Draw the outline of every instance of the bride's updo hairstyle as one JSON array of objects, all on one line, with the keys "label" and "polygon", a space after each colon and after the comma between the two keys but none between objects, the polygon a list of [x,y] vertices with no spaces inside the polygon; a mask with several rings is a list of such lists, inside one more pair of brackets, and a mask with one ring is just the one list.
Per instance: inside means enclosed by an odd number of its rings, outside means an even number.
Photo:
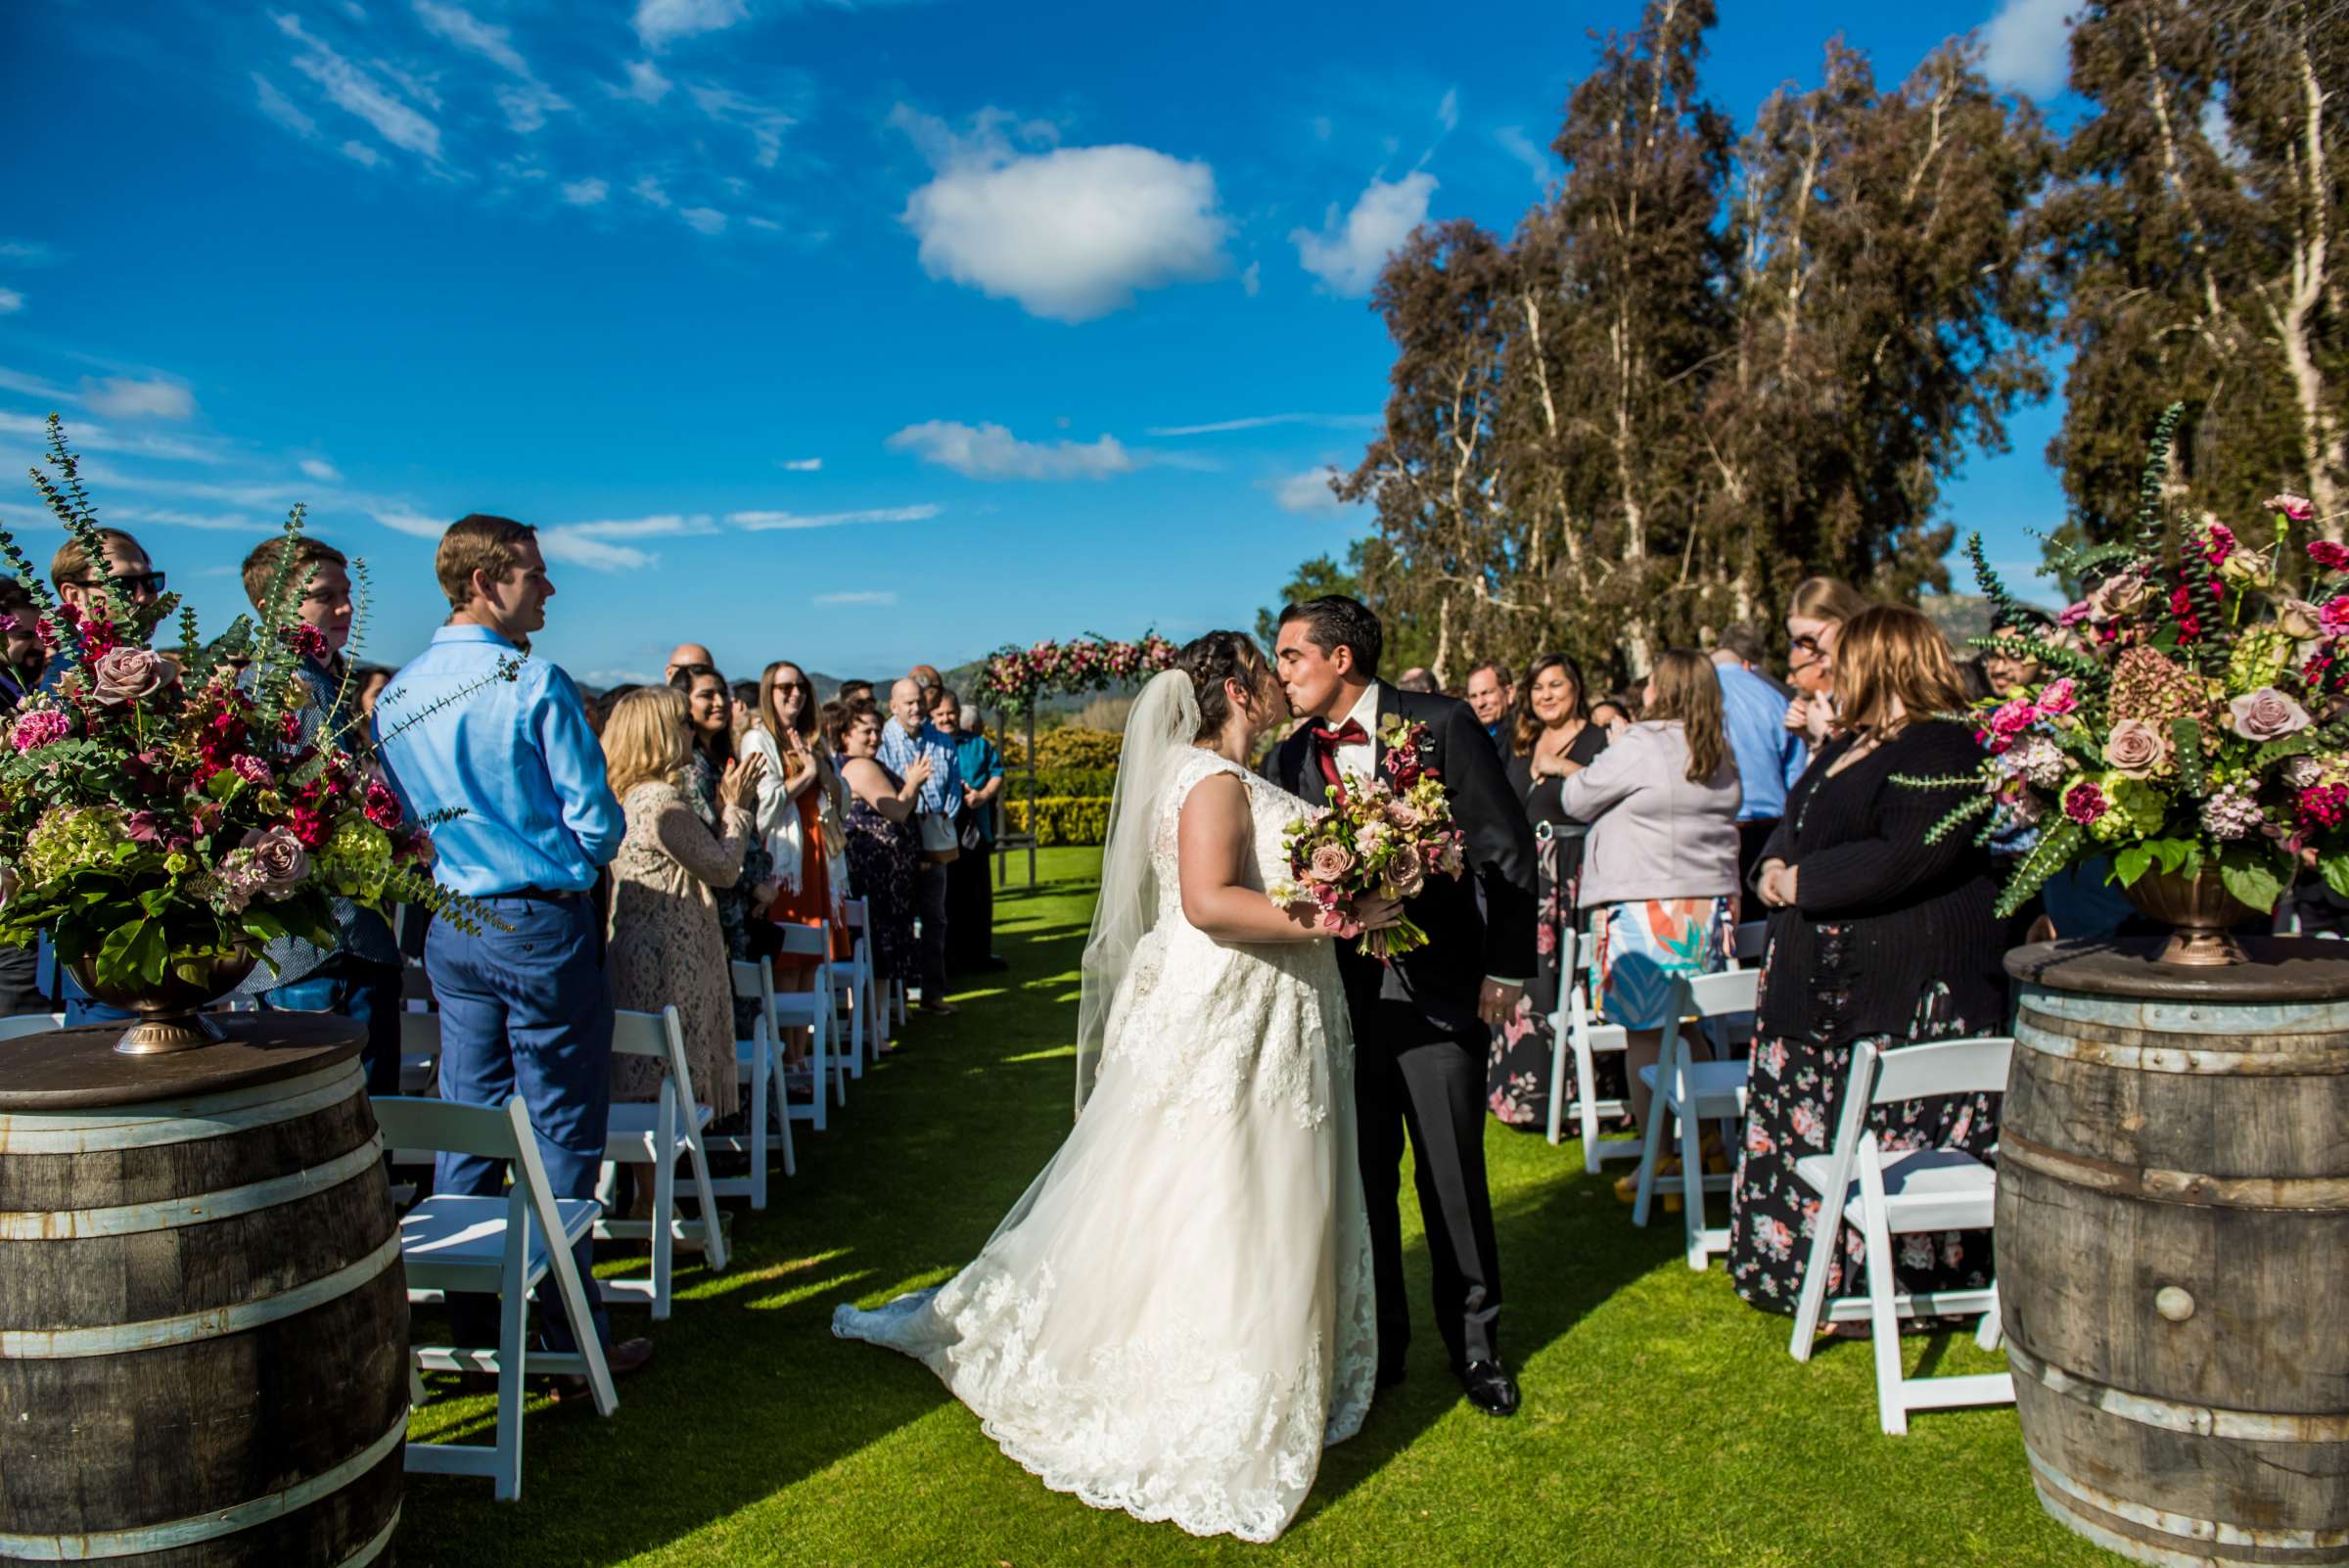
[{"label": "bride's updo hairstyle", "polygon": [[1240,631],[1219,630],[1207,633],[1179,649],[1174,667],[1189,674],[1202,719],[1195,741],[1209,740],[1221,733],[1233,711],[1224,682],[1235,681],[1251,695],[1251,703],[1268,700],[1276,685],[1273,669],[1250,637]]}]

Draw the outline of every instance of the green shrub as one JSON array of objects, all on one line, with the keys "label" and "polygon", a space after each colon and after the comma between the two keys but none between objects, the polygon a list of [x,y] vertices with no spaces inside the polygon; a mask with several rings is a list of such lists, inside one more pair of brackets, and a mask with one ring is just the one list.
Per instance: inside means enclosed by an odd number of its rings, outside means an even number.
[{"label": "green shrub", "polygon": [[1037,737],[1036,761],[1039,769],[1064,768],[1100,769],[1116,767],[1122,750],[1123,736],[1121,732],[1086,728],[1079,725],[1063,725],[1044,732]]},{"label": "green shrub", "polygon": [[[1114,794],[1117,773],[1115,767],[1093,768],[1043,766],[1036,771],[1034,794],[1042,797],[1108,798]],[[1027,794],[1024,781],[1015,781],[1019,785],[1017,793]]]},{"label": "green shrub", "polygon": [[[1105,797],[1047,796],[1038,798],[1035,803],[1038,842],[1041,847],[1099,846],[1105,841],[1111,800]],[[1017,799],[1005,801],[1005,810],[1010,832],[1027,832],[1030,803]]]}]

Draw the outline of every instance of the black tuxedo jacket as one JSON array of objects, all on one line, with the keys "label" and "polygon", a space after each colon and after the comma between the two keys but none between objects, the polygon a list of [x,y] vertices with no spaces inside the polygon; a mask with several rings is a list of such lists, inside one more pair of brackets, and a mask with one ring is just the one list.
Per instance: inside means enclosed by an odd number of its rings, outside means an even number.
[{"label": "black tuxedo jacket", "polygon": [[[1338,959],[1359,1032],[1379,999],[1407,1001],[1448,1032],[1475,1029],[1480,986],[1488,975],[1524,981],[1536,973],[1537,858],[1530,826],[1491,740],[1466,704],[1444,696],[1403,692],[1383,681],[1376,683],[1377,715],[1371,745],[1383,777],[1385,747],[1378,733],[1395,714],[1427,729],[1421,761],[1446,786],[1456,825],[1465,833],[1466,874],[1458,880],[1435,874],[1405,911],[1429,935],[1430,944],[1389,965],[1358,954],[1353,941],[1338,943]],[[1310,723],[1276,748],[1266,766],[1271,781],[1318,805],[1327,796]]]}]

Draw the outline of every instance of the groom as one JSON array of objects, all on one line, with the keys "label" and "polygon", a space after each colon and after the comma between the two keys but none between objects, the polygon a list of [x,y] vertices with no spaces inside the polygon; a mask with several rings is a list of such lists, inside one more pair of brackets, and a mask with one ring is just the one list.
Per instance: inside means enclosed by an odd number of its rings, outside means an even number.
[{"label": "groom", "polygon": [[1437,1323],[1454,1370],[1474,1407],[1497,1417],[1515,1413],[1521,1397],[1497,1351],[1498,1265],[1483,1150],[1489,1030],[1510,1013],[1535,963],[1536,853],[1527,821],[1486,733],[1468,706],[1447,697],[1404,692],[1376,677],[1384,637],[1376,616],[1354,598],[1334,594],[1285,608],[1275,650],[1279,676],[1295,712],[1310,720],[1277,749],[1268,766],[1275,782],[1310,801],[1322,802],[1341,779],[1376,777],[1385,761],[1380,729],[1392,715],[1425,729],[1419,760],[1445,786],[1485,904],[1469,882],[1433,876],[1406,911],[1432,941],[1389,967],[1341,941],[1337,952],[1356,1037],[1356,1089],[1360,1159],[1372,1242],[1378,1316],[1380,1387],[1402,1381],[1409,1325],[1401,1263],[1400,1168],[1407,1127],[1433,1270]]}]

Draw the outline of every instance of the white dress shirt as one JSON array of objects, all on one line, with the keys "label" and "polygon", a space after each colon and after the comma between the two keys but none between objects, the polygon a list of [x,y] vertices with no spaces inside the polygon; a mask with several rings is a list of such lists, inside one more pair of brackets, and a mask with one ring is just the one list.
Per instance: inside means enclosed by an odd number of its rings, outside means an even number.
[{"label": "white dress shirt", "polygon": [[1374,683],[1366,687],[1350,713],[1332,729],[1342,729],[1348,720],[1359,723],[1365,737],[1362,742],[1343,744],[1334,750],[1333,760],[1341,777],[1347,779],[1350,790],[1355,779],[1371,780],[1376,777],[1376,758],[1375,739],[1378,723],[1378,686]]}]

